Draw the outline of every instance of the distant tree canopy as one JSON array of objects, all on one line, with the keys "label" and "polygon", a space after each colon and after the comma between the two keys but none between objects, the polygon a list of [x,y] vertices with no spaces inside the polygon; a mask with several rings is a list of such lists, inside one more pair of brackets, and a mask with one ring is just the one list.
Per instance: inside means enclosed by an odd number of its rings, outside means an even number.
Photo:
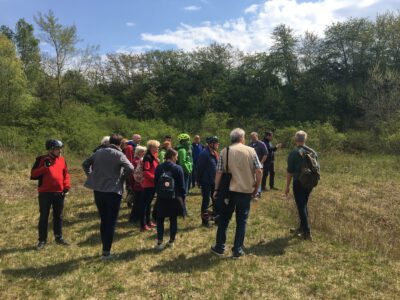
[{"label": "distant tree canopy", "polygon": [[[255,129],[276,126],[286,126],[307,122],[331,123],[339,131],[360,130],[380,130],[395,119],[400,123],[400,14],[390,12],[380,15],[374,20],[359,18],[336,23],[326,27],[324,37],[306,31],[302,36],[296,36],[291,28],[283,24],[276,27],[272,33],[273,46],[260,53],[243,53],[229,45],[216,44],[186,52],[179,50],[160,51],[156,50],[139,54],[131,53],[109,53],[102,61],[93,46],[81,51],[75,47],[79,39],[76,27],[61,25],[52,11],[45,14],[39,14],[35,19],[41,33],[38,38],[34,36],[33,27],[23,19],[19,20],[14,31],[6,26],[0,26],[0,64],[2,114],[9,116],[1,121],[4,125],[12,119],[15,126],[38,126],[37,122],[28,122],[34,118],[52,118],[69,110],[73,111],[72,105],[86,107],[94,112],[91,116],[118,116],[127,120],[159,120],[174,127],[192,131],[210,127],[210,122],[216,116],[223,116],[223,126],[248,125]],[[53,46],[53,53],[39,56],[39,38]],[[25,122],[14,122],[23,108]],[[26,110],[27,105],[42,106],[41,113],[34,109]]]}]

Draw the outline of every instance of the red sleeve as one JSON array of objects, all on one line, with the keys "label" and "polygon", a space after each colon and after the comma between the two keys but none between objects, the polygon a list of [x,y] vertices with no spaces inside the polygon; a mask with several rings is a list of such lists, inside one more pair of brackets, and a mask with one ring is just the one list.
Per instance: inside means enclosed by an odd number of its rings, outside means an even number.
[{"label": "red sleeve", "polygon": [[39,158],[41,159],[37,159],[31,171],[31,178],[38,178],[49,171],[49,169],[48,168],[44,166],[44,158]]},{"label": "red sleeve", "polygon": [[132,163],[133,163],[134,155],[133,147],[129,145],[125,148],[125,151],[124,152],[128,160]]},{"label": "red sleeve", "polygon": [[143,177],[151,182],[155,181],[154,180],[155,175],[154,172],[151,171],[151,165],[149,161],[145,161],[144,163],[143,170]]},{"label": "red sleeve", "polygon": [[70,177],[67,166],[66,161],[65,164],[63,171],[64,181],[63,183],[64,189],[68,189],[69,190],[71,186],[70,185]]}]

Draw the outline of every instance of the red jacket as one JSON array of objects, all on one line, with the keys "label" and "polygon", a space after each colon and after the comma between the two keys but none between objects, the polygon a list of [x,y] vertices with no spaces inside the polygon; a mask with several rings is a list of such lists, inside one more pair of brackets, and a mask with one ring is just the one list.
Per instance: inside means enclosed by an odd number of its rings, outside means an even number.
[{"label": "red jacket", "polygon": [[[70,178],[65,160],[63,156],[57,157],[52,157],[48,155],[44,155],[36,158],[35,164],[32,168],[31,173],[31,179],[38,179],[38,192],[62,192],[66,189],[70,190]],[[45,160],[49,160],[51,165],[48,167],[45,166]]]},{"label": "red jacket", "polygon": [[128,145],[124,148],[123,152],[131,163],[133,163],[134,157],[134,151],[133,146],[129,145]]},{"label": "red jacket", "polygon": [[148,151],[147,152],[143,159],[143,175],[144,179],[141,185],[144,188],[152,188],[156,185],[154,183],[155,173],[155,169],[157,168],[158,164],[158,158],[154,156]]}]

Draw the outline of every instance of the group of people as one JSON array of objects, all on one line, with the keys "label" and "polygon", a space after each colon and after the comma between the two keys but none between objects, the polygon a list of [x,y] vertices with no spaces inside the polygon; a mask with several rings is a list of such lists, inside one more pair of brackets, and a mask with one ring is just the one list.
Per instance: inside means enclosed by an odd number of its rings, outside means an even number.
[{"label": "group of people", "polygon": [[[102,138],[101,143],[82,164],[83,169],[87,176],[85,186],[93,190],[95,203],[100,217],[100,232],[102,244],[102,259],[109,259],[119,211],[125,186],[133,200],[130,216],[131,223],[139,223],[141,232],[150,232],[155,226],[157,231],[157,243],[154,248],[173,247],[178,229],[178,216],[188,216],[187,197],[190,187],[199,186],[202,194],[201,213],[202,226],[211,227],[210,221],[215,219],[217,227],[216,242],[210,250],[218,256],[224,256],[227,230],[232,214],[236,211],[236,230],[232,256],[238,258],[244,255],[243,247],[251,200],[260,197],[261,191],[266,189],[266,180],[269,175],[269,189],[276,189],[274,185],[274,153],[281,145],[273,146],[272,141],[273,135],[271,131],[266,132],[264,140],[260,141],[256,132],[251,133],[251,142],[246,146],[244,129],[236,128],[230,134],[231,144],[219,153],[219,139],[215,136],[207,137],[205,146],[201,142],[200,136],[196,135],[192,144],[189,135],[185,133],[178,135],[178,145],[173,147],[171,136],[165,136],[162,144],[156,140],[148,140],[145,147],[141,145],[141,136],[135,133],[130,141],[117,134]],[[31,179],[38,179],[39,205],[40,209],[38,249],[42,249],[47,243],[47,227],[50,208],[53,207],[53,221],[55,240],[58,244],[68,245],[62,235],[62,213],[65,195],[70,191],[70,181],[66,163],[62,155],[63,143],[58,140],[47,140],[46,144],[47,154],[37,157],[31,172]],[[312,153],[313,157],[317,157],[315,151],[305,145],[307,133],[300,131],[295,134],[296,149],[289,154],[285,194],[289,195],[290,185],[293,178],[293,190],[299,214],[300,226],[292,231],[307,240],[312,239],[308,220],[307,202],[311,190],[300,183],[305,163],[305,153]],[[220,201],[224,180],[225,173],[230,173],[228,185],[229,195]],[[164,221],[169,217],[170,227],[170,234],[168,242],[164,244]]]}]

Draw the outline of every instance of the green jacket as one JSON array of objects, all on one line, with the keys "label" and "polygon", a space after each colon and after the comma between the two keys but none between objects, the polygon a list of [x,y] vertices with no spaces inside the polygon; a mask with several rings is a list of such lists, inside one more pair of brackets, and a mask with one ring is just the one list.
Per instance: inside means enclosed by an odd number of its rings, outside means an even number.
[{"label": "green jacket", "polygon": [[192,157],[190,147],[190,145],[184,145],[180,144],[177,146],[178,152],[178,164],[182,167],[185,174],[189,174],[192,173],[193,165]]},{"label": "green jacket", "polygon": [[165,157],[166,151],[165,149],[161,149],[159,152],[158,156],[159,160],[159,162],[160,164],[164,162],[165,161]]}]

